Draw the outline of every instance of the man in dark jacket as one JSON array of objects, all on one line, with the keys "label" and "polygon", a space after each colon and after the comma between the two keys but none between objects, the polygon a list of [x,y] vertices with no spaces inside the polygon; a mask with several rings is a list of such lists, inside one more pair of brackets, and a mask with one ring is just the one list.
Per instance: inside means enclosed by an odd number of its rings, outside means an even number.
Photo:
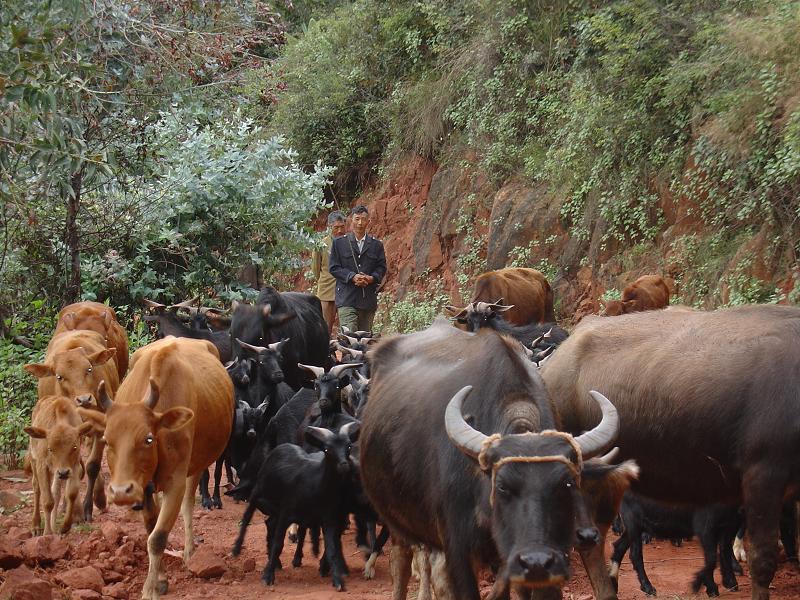
[{"label": "man in dark jacket", "polygon": [[352,208],[352,231],[333,241],[329,261],[329,271],[336,280],[335,301],[338,312],[340,325],[345,326],[354,331],[358,330],[371,331],[377,304],[377,289],[386,273],[386,260],[382,242],[366,233],[369,222],[369,214],[366,206],[360,205]]}]

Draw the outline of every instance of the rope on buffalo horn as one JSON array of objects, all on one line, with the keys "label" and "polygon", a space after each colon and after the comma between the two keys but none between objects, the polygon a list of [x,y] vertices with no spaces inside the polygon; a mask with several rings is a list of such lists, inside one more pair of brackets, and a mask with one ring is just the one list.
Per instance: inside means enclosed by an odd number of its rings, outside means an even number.
[{"label": "rope on buffalo horn", "polygon": [[497,441],[503,437],[499,434],[494,434],[486,438],[482,443],[482,447],[478,457],[479,466],[485,471],[491,470],[491,477],[490,506],[494,507],[497,471],[503,466],[510,463],[529,463],[562,462],[571,472],[579,488],[581,484],[581,474],[583,466],[582,450],[571,434],[552,430],[545,430],[537,433],[531,432],[522,435],[543,435],[561,438],[569,444],[576,453],[576,462],[563,455],[533,456],[511,456],[502,458],[491,464],[487,456],[489,448]]}]

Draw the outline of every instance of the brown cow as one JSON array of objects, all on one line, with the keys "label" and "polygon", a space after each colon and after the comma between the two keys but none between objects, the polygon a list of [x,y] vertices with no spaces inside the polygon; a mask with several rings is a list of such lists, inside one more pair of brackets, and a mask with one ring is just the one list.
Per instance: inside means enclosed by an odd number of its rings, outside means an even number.
[{"label": "brown cow", "polygon": [[[529,268],[505,268],[482,274],[476,279],[472,296],[468,306],[478,302],[492,303],[499,302],[514,306],[503,313],[504,319],[514,325],[526,325],[530,323],[555,322],[553,303],[553,292],[545,276],[537,270]],[[446,307],[453,315],[459,314],[466,310],[453,307]]]},{"label": "brown cow", "polygon": [[[25,370],[39,378],[38,389],[39,399],[55,394],[71,398],[75,404],[84,407],[97,406],[95,395],[100,382],[105,381],[108,388],[113,394],[119,386],[117,367],[113,360],[116,354],[116,348],[106,348],[105,339],[101,334],[88,330],[76,330],[58,334],[51,340],[43,363],[25,365]],[[83,504],[83,517],[87,522],[92,520],[93,504],[104,510],[106,503],[103,480],[96,486],[105,446],[100,437],[95,434],[87,468],[88,482],[87,491]]]},{"label": "brown cow", "polygon": [[602,313],[605,316],[615,316],[641,311],[662,309],[669,306],[670,288],[664,278],[659,275],[645,275],[625,287],[620,300],[609,300],[604,302],[604,309]]},{"label": "brown cow", "polygon": [[106,347],[118,349],[115,359],[118,374],[118,380],[122,380],[128,369],[128,345],[127,334],[118,322],[114,311],[107,305],[95,302],[85,301],[68,305],[61,309],[54,333],[54,337],[59,334],[67,331],[82,330],[95,331],[104,337]]},{"label": "brown cow", "polygon": [[[200,474],[223,453],[230,435],[232,424],[233,386],[214,345],[205,340],[168,337],[141,348],[133,355],[130,372],[120,387],[115,402],[108,397],[101,383],[99,394],[106,414],[82,410],[82,414],[103,429],[108,446],[107,458],[111,474],[109,490],[112,503],[143,511],[143,520],[148,533],[149,572],[142,591],[142,599],[157,599],[168,587],[162,563],[162,556],[179,511],[183,516],[185,534],[184,559],[188,560],[193,548],[192,511]],[[162,501],[156,504],[155,495],[163,491]]]},{"label": "brown cow", "polygon": [[[48,396],[39,399],[32,416],[32,425],[23,429],[30,437],[28,453],[33,477],[34,506],[32,520],[33,534],[52,534],[56,528],[56,516],[60,493],[60,481],[65,482],[67,503],[63,523],[59,533],[68,533],[73,522],[74,504],[79,491],[80,481],[83,476],[83,467],[80,454],[81,437],[91,431],[93,423],[83,422],[72,399],[62,396]],[[45,515],[44,526],[42,530],[40,508],[43,504]]]}]

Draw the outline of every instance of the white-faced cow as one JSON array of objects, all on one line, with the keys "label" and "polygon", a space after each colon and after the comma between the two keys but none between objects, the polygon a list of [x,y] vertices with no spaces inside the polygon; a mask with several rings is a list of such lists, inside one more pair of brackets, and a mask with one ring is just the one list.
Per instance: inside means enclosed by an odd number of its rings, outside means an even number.
[{"label": "white-faced cow", "polygon": [[782,501],[800,485],[800,349],[800,308],[778,306],[747,306],[708,312],[685,309],[641,312],[608,319],[597,317],[585,318],[543,368],[543,377],[567,431],[578,433],[597,424],[599,412],[585,397],[589,389],[599,390],[613,398],[622,422],[617,443],[623,458],[635,458],[642,472],[633,490],[662,501],[703,506],[711,503],[744,504],[751,550],[748,554],[754,599],[765,600],[776,568],[778,528]]}]

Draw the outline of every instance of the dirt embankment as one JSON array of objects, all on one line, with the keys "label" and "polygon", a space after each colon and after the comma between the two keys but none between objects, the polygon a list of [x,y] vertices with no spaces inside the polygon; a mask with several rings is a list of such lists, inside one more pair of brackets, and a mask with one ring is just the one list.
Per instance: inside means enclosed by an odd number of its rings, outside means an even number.
[{"label": "dirt embankment", "polygon": [[[0,589],[0,599],[5,600],[11,593],[18,600],[111,598],[121,600],[138,598],[147,572],[146,540],[139,514],[113,506],[90,524],[77,526],[66,536],[30,537],[30,486],[22,472],[0,472],[0,496],[7,506],[5,516],[0,516],[0,580],[5,583]],[[330,578],[321,578],[307,541],[302,568],[290,567],[294,545],[288,542],[282,555],[284,569],[276,573],[276,586],[267,588],[260,583],[260,572],[265,563],[265,526],[256,518],[249,529],[242,555],[234,559],[229,553],[245,506],[228,501],[222,510],[206,511],[198,507],[194,512],[195,532],[198,549],[187,566],[180,557],[183,540],[183,530],[180,518],[170,536],[165,563],[171,589],[164,598],[200,599],[213,598],[270,598],[316,600],[391,599],[391,584],[387,557],[379,558],[375,580],[367,581],[362,576],[363,559],[355,548],[353,531],[348,531],[344,537],[345,558],[350,568],[346,591],[340,593],[331,588]],[[653,542],[644,549],[647,572],[660,597],[694,598],[688,591],[694,573],[702,564],[701,551],[693,541],[675,549],[669,542]],[[783,562],[774,581],[772,599],[781,600],[800,597],[800,573]],[[573,577],[564,590],[565,600],[590,600],[591,588],[579,560],[573,555]],[[640,600],[644,598],[627,557],[621,568],[619,600]],[[749,578],[739,576],[739,592],[722,591],[722,598],[744,600],[750,597]],[[481,588],[484,596],[490,589],[490,581],[484,580]],[[416,598],[416,584],[412,584],[410,599]]]}]

